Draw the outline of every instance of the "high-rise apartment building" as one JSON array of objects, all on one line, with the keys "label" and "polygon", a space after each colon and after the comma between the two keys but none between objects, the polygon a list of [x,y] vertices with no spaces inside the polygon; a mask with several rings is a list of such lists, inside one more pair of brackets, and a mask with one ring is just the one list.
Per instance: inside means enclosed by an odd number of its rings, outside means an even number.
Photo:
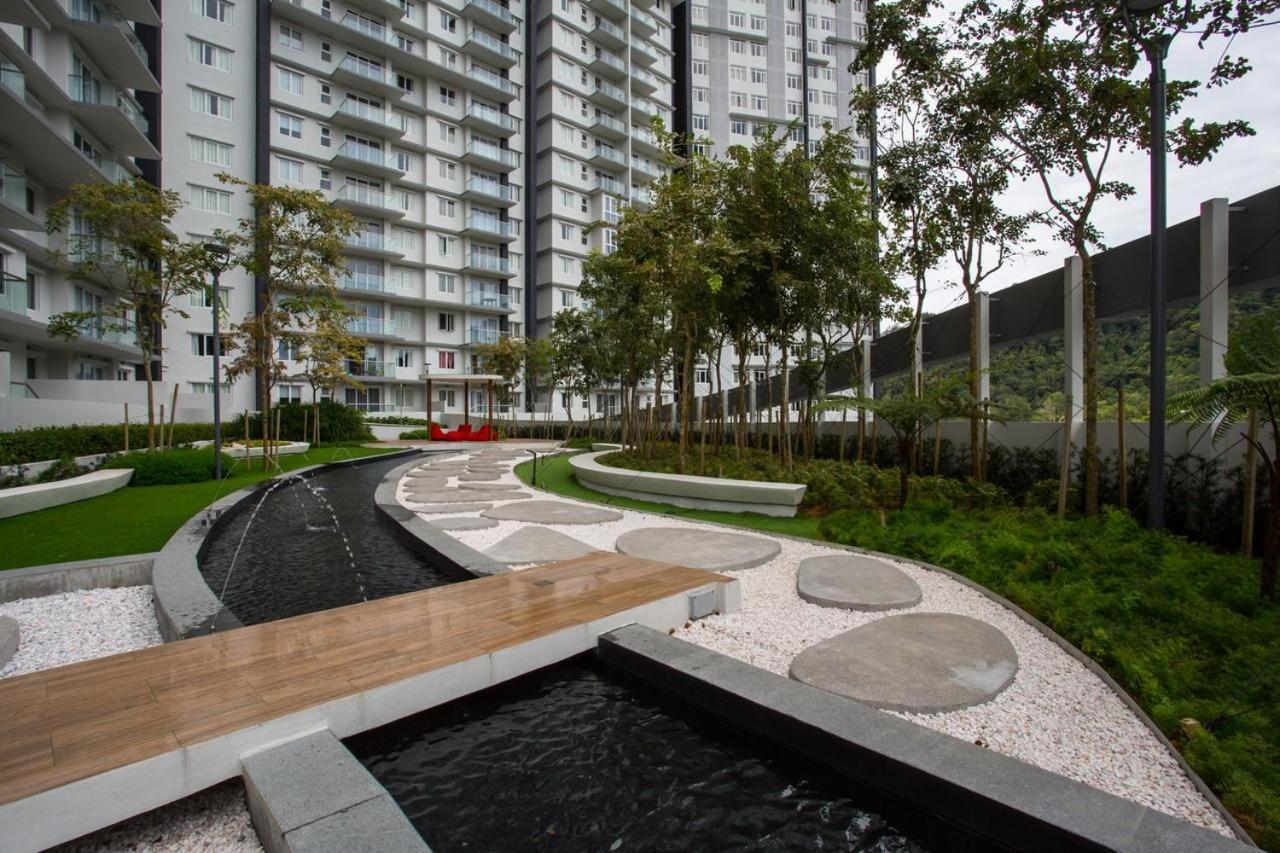
[{"label": "high-rise apartment building", "polygon": [[[508,335],[548,335],[556,312],[578,306],[583,261],[593,249],[609,251],[623,206],[647,204],[649,183],[663,172],[650,120],[711,137],[716,149],[750,139],[757,126],[800,119],[811,135],[846,125],[851,80],[845,69],[862,33],[861,5],[824,0],[683,0],[512,0],[170,0],[162,24],[150,0],[13,0],[0,14],[0,94],[17,120],[0,123],[0,154],[5,162],[0,227],[6,287],[0,299],[0,348],[8,351],[12,379],[132,379],[139,352],[126,341],[88,334],[75,343],[51,342],[42,324],[52,312],[101,304],[112,295],[67,282],[44,246],[42,211],[74,182],[141,174],[180,194],[186,204],[173,229],[188,239],[204,240],[251,214],[244,191],[221,182],[219,175],[319,190],[360,222],[345,254],[341,291],[358,315],[350,327],[369,342],[363,357],[348,365],[359,386],[340,390],[340,399],[367,409],[455,420],[486,408],[486,378],[474,361],[475,346]],[[197,295],[165,329],[164,377],[196,405],[212,391],[209,299]],[[254,281],[233,270],[222,276],[221,300],[232,322],[254,311]],[[592,402],[556,394],[514,406],[600,411],[613,403],[603,389]],[[257,406],[252,381],[222,388],[229,412]],[[311,399],[305,382],[286,379],[275,390],[279,400]],[[302,367],[284,347],[277,355],[291,368]]]}]

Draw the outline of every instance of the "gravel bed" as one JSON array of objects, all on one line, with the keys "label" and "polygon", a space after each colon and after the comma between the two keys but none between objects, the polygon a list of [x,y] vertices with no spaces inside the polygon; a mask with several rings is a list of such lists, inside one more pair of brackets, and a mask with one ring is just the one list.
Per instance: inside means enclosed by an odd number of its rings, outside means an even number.
[{"label": "gravel bed", "polygon": [[[12,660],[0,672],[0,679],[138,649],[162,643],[153,607],[150,585],[115,589],[86,590],[44,597],[23,599],[0,605],[0,614],[11,616],[20,623],[20,647]],[[62,845],[56,850],[83,853],[102,851],[259,851],[263,849],[252,829],[242,782],[236,779]]]},{"label": "gravel bed", "polygon": [[[999,752],[1232,837],[1233,833],[1219,814],[1195,788],[1171,754],[1103,681],[1022,619],[984,595],[941,574],[908,563],[886,560],[915,580],[923,592],[921,603],[901,611],[861,612],[822,607],[800,600],[795,587],[799,563],[808,557],[844,553],[824,545],[779,538],[782,549],[778,557],[758,567],[724,574],[740,579],[743,607],[736,613],[708,617],[676,632],[676,636],[785,676],[795,655],[817,642],[891,614],[906,612],[943,612],[970,616],[987,622],[1005,633],[1019,656],[1019,670],[1012,685],[991,701],[972,708],[937,714],[897,714],[916,723]],[[622,520],[594,525],[545,525],[603,550],[614,551],[617,537],[630,530],[652,526],[723,529],[690,521],[614,507],[624,514]],[[502,520],[495,528],[449,532],[461,542],[482,552],[527,523]],[[509,467],[499,482],[519,482]],[[745,530],[742,534],[773,539],[768,534]],[[412,509],[400,487],[401,502]]]}]

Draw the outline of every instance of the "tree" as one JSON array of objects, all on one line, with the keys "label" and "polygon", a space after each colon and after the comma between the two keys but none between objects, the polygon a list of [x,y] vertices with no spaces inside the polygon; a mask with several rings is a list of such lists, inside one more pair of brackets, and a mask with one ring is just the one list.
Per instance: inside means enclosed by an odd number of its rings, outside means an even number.
[{"label": "tree", "polygon": [[1280,309],[1273,309],[1245,318],[1233,331],[1226,359],[1228,375],[1205,386],[1173,395],[1167,404],[1170,420],[1190,422],[1217,422],[1213,439],[1216,444],[1233,428],[1249,418],[1249,412],[1257,412],[1261,421],[1271,432],[1271,449],[1260,438],[1251,442],[1264,461],[1268,474],[1268,517],[1260,580],[1260,596],[1272,601],[1277,599],[1277,565],[1280,560]]},{"label": "tree", "polygon": [[[515,388],[521,380],[527,357],[525,340],[501,335],[495,342],[478,344],[473,351],[483,372],[500,376],[502,380],[499,390],[499,403],[510,406],[514,399]],[[513,411],[512,420],[514,425],[515,415]]]},{"label": "tree", "polygon": [[571,398],[565,408],[569,418],[571,432],[573,428],[573,398],[582,397],[588,399],[588,412],[591,391],[599,385],[601,374],[593,331],[586,314],[574,307],[554,314],[551,343],[554,354],[554,368],[558,386]]},{"label": "tree", "polygon": [[180,195],[138,179],[120,183],[74,184],[69,194],[48,208],[45,227],[51,235],[67,231],[65,257],[71,261],[70,279],[105,287],[118,297],[100,308],[83,306],[51,316],[48,326],[50,335],[74,341],[87,333],[99,336],[106,332],[131,335],[141,353],[141,367],[147,394],[147,448],[156,448],[154,370],[163,364],[162,334],[170,315],[186,316],[179,301],[203,288],[208,267],[202,247],[179,240],[168,226],[181,207]]},{"label": "tree", "polygon": [[355,313],[343,304],[323,306],[317,310],[311,331],[298,337],[298,358],[305,366],[299,375],[308,382],[312,390],[313,412],[313,442],[318,444],[320,440],[319,413],[319,396],[322,391],[332,396],[336,389],[345,385],[358,386],[359,384],[351,375],[350,363],[364,359],[366,340],[348,331],[348,323]]},{"label": "tree", "polygon": [[[1121,19],[1119,3],[1082,4],[1073,0],[1022,0],[998,6],[982,0],[973,0],[960,15],[954,41],[976,74],[969,102],[975,116],[985,117],[984,132],[1015,149],[1019,174],[1041,184],[1047,201],[1047,219],[1081,260],[1084,339],[1085,516],[1097,514],[1099,488],[1097,295],[1092,251],[1103,242],[1093,217],[1103,200],[1130,198],[1135,190],[1125,182],[1108,180],[1106,168],[1114,153],[1149,146],[1147,84],[1138,77],[1139,54]],[[1158,14],[1149,27],[1192,8],[1189,20],[1205,23],[1206,33],[1226,34],[1249,26],[1261,10],[1275,8],[1275,0],[1252,3],[1222,3],[1217,0],[1199,0]],[[1209,158],[1228,138],[1253,132],[1241,121],[1197,125],[1186,118],[1171,134],[1172,148],[1182,163],[1197,163]],[[1175,80],[1168,83],[1168,116],[1176,116],[1199,84]],[[1220,66],[1214,72],[1219,83],[1245,72],[1239,65]]]},{"label": "tree", "polygon": [[271,459],[271,391],[286,374],[285,364],[277,356],[277,343],[283,339],[294,340],[301,331],[313,327],[320,316],[337,316],[343,307],[337,291],[337,274],[343,267],[342,254],[347,238],[357,230],[351,214],[332,206],[320,191],[248,183],[225,173],[218,176],[223,183],[247,191],[254,213],[239,221],[236,231],[219,233],[219,238],[231,248],[233,261],[257,281],[256,311],[232,327],[229,337],[237,351],[226,372],[232,377],[255,375],[262,414],[265,470]]},{"label": "tree", "polygon": [[[555,386],[554,361],[554,351],[551,343],[545,338],[525,339],[525,355],[523,369],[523,377],[528,389],[528,404],[526,408],[530,413],[531,421],[530,434],[532,437],[532,419],[536,412],[535,402],[540,394],[546,393],[551,404]],[[545,424],[549,427],[552,405],[547,405]]]}]

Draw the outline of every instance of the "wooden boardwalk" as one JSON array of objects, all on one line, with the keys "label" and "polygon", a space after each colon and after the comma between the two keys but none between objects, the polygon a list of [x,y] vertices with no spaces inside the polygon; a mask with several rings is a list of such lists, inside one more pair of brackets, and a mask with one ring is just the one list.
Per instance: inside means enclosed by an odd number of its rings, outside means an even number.
[{"label": "wooden boardwalk", "polygon": [[562,563],[435,588],[94,660],[0,681],[0,804],[10,803],[130,765],[453,664],[541,638],[665,598],[728,580],[712,573],[611,554],[597,553]]}]

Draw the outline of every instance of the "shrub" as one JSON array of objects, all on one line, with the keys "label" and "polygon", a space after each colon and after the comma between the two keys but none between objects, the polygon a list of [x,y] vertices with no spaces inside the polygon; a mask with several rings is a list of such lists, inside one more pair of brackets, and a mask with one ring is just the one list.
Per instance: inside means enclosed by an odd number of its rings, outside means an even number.
[{"label": "shrub", "polygon": [[428,429],[420,429],[411,431],[402,432],[398,435],[401,440],[430,440],[430,433]]},{"label": "shrub", "polygon": [[[14,430],[0,434],[0,465],[8,466],[56,459],[117,452],[124,449],[124,428],[122,424],[77,425]],[[183,444],[213,438],[213,427],[211,423],[177,423],[174,427],[175,444]],[[132,448],[146,447],[146,425],[132,424],[130,431],[130,443]],[[228,424],[224,429],[235,435],[237,426]]]},{"label": "shrub", "polygon": [[375,424],[416,426],[429,427],[433,421],[419,418],[387,416],[371,417],[366,417],[363,419],[366,424]]},{"label": "shrub", "polygon": [[[114,457],[101,467],[113,469],[131,468],[135,471],[129,486],[169,485],[202,482],[213,478],[215,453],[210,449],[179,449],[163,451],[130,453]],[[223,460],[223,471],[230,471],[234,462],[224,455]]]},{"label": "shrub", "polygon": [[91,470],[89,467],[78,465],[70,455],[64,455],[53,464],[38,474],[35,480],[36,483],[48,483],[72,478],[87,473]]},{"label": "shrub", "polygon": [[[363,415],[358,409],[330,401],[321,401],[318,407],[320,426],[320,440],[324,443],[342,443],[374,440],[373,435],[366,424]],[[287,403],[274,406],[272,417],[277,410],[280,414],[280,438],[295,441],[311,441],[314,417],[317,410],[309,403]],[[261,438],[261,419],[259,415],[250,415],[250,438]],[[224,439],[243,438],[244,427],[242,419],[228,436],[224,431]]]}]

